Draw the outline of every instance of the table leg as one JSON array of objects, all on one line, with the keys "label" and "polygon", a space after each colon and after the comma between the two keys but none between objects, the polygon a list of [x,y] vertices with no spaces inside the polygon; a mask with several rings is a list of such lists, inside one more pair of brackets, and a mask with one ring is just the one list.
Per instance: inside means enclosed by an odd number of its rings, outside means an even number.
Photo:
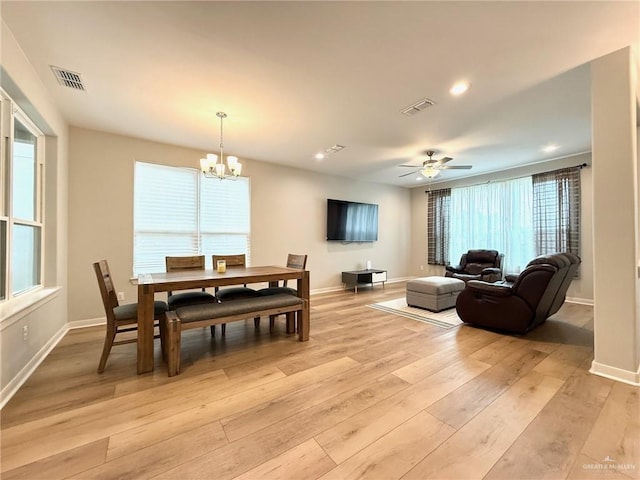
[{"label": "table leg", "polygon": [[149,285],[138,285],[138,322],[137,345],[137,370],[138,374],[146,373],[153,371],[154,365],[154,293],[153,288]]},{"label": "table leg", "polygon": [[297,280],[297,288],[298,296],[305,300],[303,308],[299,315],[298,328],[299,341],[309,341],[310,319],[310,304],[309,299],[310,295],[309,280],[309,272],[305,270],[301,278]]}]

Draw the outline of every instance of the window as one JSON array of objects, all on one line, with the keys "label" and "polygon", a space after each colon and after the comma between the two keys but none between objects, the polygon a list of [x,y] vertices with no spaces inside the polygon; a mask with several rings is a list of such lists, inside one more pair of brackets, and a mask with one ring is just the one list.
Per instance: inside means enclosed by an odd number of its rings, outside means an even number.
[{"label": "window", "polygon": [[580,255],[580,177],[579,168],[567,168],[532,176],[533,192],[533,214],[535,229],[535,243],[536,255],[548,254],[562,251]]},{"label": "window", "polygon": [[248,178],[240,177],[235,180],[220,180],[204,178],[199,170],[136,162],[134,185],[134,275],[165,271],[165,257],[171,255],[205,255],[207,266],[211,268],[211,254],[247,254],[247,263],[250,263],[250,184]]},{"label": "window", "polygon": [[559,252],[569,252],[579,255],[580,233],[580,166],[517,179],[459,188],[439,190],[428,192],[428,236],[428,264],[447,264],[451,258],[456,262],[463,253],[470,249],[482,248],[498,250],[505,255],[504,270],[508,273],[516,273],[522,270],[532,258],[538,255]]},{"label": "window", "polygon": [[0,92],[0,129],[2,133],[2,141],[0,165],[0,178],[4,193],[0,201],[0,300],[6,300],[24,293],[42,285],[43,255],[43,243],[42,182],[44,166],[44,136],[29,119],[11,100],[4,92]]},{"label": "window", "polygon": [[531,177],[452,189],[450,205],[451,223],[449,245],[449,257],[457,263],[463,253],[471,249],[492,249],[504,254],[503,268],[505,272],[514,273],[520,272],[534,256],[532,212],[532,196]]},{"label": "window", "polygon": [[449,239],[450,223],[450,205],[451,189],[443,189],[428,192],[428,204],[427,208],[428,222],[427,226],[428,250],[428,264],[445,265],[449,263],[449,247],[448,243]]}]

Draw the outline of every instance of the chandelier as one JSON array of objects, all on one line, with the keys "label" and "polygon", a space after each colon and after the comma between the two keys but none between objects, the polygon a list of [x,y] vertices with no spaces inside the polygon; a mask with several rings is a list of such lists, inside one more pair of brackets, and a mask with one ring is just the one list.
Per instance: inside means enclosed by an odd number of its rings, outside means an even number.
[{"label": "chandelier", "polygon": [[[217,112],[216,114],[220,119],[220,157],[214,154],[207,154],[205,158],[200,159],[201,170],[206,178],[216,178],[220,180],[227,179],[231,179],[235,180],[241,174],[242,166],[237,157],[233,156],[227,156],[226,165],[224,161],[223,126],[223,119],[227,117],[226,113],[222,112]],[[229,173],[225,172],[228,166]]]}]

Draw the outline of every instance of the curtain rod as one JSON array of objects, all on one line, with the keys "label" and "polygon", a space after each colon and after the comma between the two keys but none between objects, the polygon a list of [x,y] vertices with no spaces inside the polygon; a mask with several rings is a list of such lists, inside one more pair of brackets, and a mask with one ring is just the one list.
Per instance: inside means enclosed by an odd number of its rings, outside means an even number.
[{"label": "curtain rod", "polygon": [[[499,180],[489,180],[485,182],[481,182],[474,184],[468,185],[463,186],[468,187],[479,185],[492,183],[492,182],[512,180],[529,177],[537,174],[531,174],[529,175],[524,175],[516,177],[511,177]],[[581,169],[590,166],[586,163],[582,163],[571,167],[565,167],[541,173],[549,173],[560,170],[575,168]],[[425,190],[425,193],[430,193],[431,191],[444,190],[442,189],[437,189],[435,190]],[[454,188],[459,188],[458,186]],[[447,187],[450,188],[452,187]]]}]

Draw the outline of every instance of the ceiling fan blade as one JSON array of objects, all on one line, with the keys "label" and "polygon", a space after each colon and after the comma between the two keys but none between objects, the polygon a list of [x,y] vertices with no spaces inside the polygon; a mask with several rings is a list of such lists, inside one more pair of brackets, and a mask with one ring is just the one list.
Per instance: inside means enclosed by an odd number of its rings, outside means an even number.
[{"label": "ceiling fan blade", "polygon": [[473,167],[470,165],[458,165],[456,166],[441,166],[438,168],[443,170],[454,169],[461,169],[467,170],[465,169],[470,169]]},{"label": "ceiling fan blade", "polygon": [[402,164],[397,166],[402,167],[406,167],[417,168],[421,167],[418,165],[414,165]]},{"label": "ceiling fan blade", "polygon": [[442,165],[454,159],[450,157],[444,157],[436,162],[440,165]]},{"label": "ceiling fan blade", "polygon": [[403,177],[414,174],[419,170],[414,170],[416,171],[411,172],[401,175],[399,175],[399,179],[401,177]]}]

